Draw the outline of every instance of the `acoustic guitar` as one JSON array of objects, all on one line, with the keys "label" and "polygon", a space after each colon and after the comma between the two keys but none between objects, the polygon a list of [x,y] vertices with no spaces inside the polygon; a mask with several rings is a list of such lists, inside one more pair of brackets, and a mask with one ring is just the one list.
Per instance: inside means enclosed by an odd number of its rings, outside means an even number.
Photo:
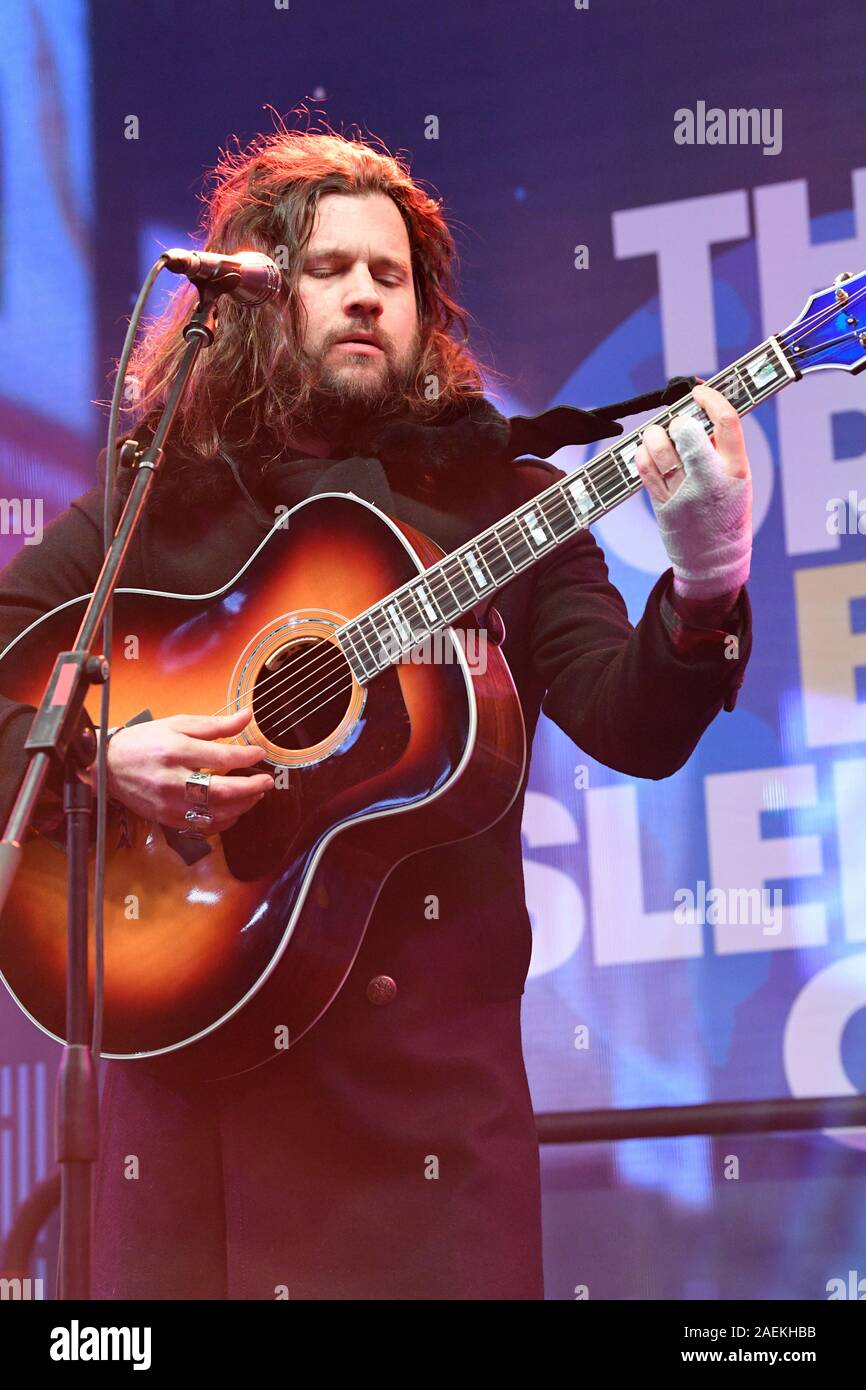
[{"label": "acoustic guitar", "polygon": [[[300,1039],[331,1004],[352,966],[381,888],[396,865],[415,852],[481,832],[506,813],[521,786],[526,754],[522,716],[489,601],[509,580],[643,487],[634,462],[642,431],[636,430],[447,556],[425,535],[348,492],[308,497],[281,517],[235,577],[224,588],[201,596],[117,589],[112,660],[112,723],[190,712],[253,711],[241,740],[257,744],[276,789],[225,833],[197,843],[137,818],[109,813],[105,909],[104,1057],[139,1060],[213,1080],[260,1066]],[[0,968],[5,985],[30,1019],[59,1042],[65,1027],[66,868],[63,842],[33,832],[0,926]],[[769,338],[709,381],[743,415],[808,371],[836,368],[858,373],[866,364],[865,271],[812,295],[790,328]],[[81,595],[33,622],[0,655],[0,690],[16,701],[37,705],[57,652],[71,647],[87,597]],[[653,417],[663,427],[679,412],[713,427],[691,394]],[[485,661],[470,661],[468,638],[487,622]],[[139,635],[139,659],[124,661],[120,643],[130,631]]]}]

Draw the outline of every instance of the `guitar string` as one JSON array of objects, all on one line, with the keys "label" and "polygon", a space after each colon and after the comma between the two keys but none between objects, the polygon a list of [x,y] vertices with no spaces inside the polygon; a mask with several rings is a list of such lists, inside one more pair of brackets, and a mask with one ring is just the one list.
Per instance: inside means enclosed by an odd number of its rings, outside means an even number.
[{"label": "guitar string", "polygon": [[[320,649],[327,645],[334,654],[334,658],[323,666],[322,662],[323,652],[315,655],[308,650],[302,658],[297,658],[289,664],[288,669],[284,667],[264,682],[263,688],[276,681],[277,683],[269,694],[274,694],[278,690],[282,691],[282,695],[276,696],[261,706],[257,706],[256,717],[275,704],[284,703],[290,691],[296,687],[297,681],[286,690],[284,688],[291,677],[318,664],[319,670],[312,673],[318,677],[319,683],[330,674],[340,671],[340,679],[345,673],[348,662],[344,651],[340,649],[334,653],[334,645],[325,639],[321,639],[314,645]],[[807,330],[823,319],[825,322],[839,313],[844,312],[847,306],[836,304],[817,311],[783,334],[778,335],[777,342],[789,344],[804,336]],[[614,477],[619,481],[623,481],[621,471],[622,466],[617,459],[606,461],[602,469],[597,469],[592,473],[592,462],[586,465],[586,475],[589,481],[597,491],[599,487],[604,488]],[[547,510],[539,508],[549,525],[556,522],[564,516],[570,521],[574,521],[574,512],[562,494],[550,499],[558,510],[555,514],[549,506]],[[497,534],[483,540],[497,542],[499,533],[503,533],[504,527],[509,526],[515,528],[520,539],[526,543],[517,518],[513,517],[493,528]],[[735,364],[725,369],[717,375],[726,384],[742,385],[737,380],[739,373],[739,367]],[[351,675],[348,686],[342,685],[332,694],[303,717],[308,718],[325,704],[329,703],[344,691],[352,691]],[[632,489],[631,485],[627,484],[621,498],[598,498],[608,507],[625,497]],[[849,294],[848,305],[855,303],[866,294],[866,289]],[[301,713],[311,701],[307,701],[289,711],[287,717],[291,718]],[[663,414],[672,418],[682,406],[682,402],[677,402]],[[374,633],[387,657],[387,648],[371,619],[371,624]],[[479,540],[474,548],[480,552],[482,558],[489,569],[489,562]],[[375,654],[359,624],[358,631],[376,660]],[[308,677],[304,693],[308,694],[311,690],[316,690],[317,686],[310,686]],[[448,577],[444,570],[444,566],[447,562],[447,558],[438,564],[443,565],[443,577],[448,585]],[[285,732],[287,727],[283,724],[276,727],[273,732]],[[331,686],[325,686],[324,691],[319,690],[318,694],[323,694],[335,684],[336,680],[331,682]],[[708,425],[712,430],[712,422],[704,416],[704,428]],[[410,635],[410,639],[415,637],[410,624],[407,624]],[[690,396],[682,398],[688,404],[694,399]],[[453,621],[445,619],[441,611],[441,604],[437,604],[444,622]],[[228,741],[236,742],[240,741],[237,735]],[[418,603],[413,594],[413,601],[418,609]],[[360,617],[351,621],[360,624]],[[476,602],[483,595],[474,596]],[[430,634],[423,631],[421,638]],[[507,551],[502,547],[504,554],[509,558]],[[536,559],[536,554],[532,553],[532,561]],[[424,572],[419,577],[423,582]],[[531,510],[531,499],[527,506]],[[231,708],[227,704],[223,709]],[[289,728],[296,727],[292,723]],[[464,583],[467,582],[464,573]],[[564,535],[561,539],[568,538]],[[428,586],[432,589],[432,583]],[[552,524],[551,530],[555,529]],[[539,555],[545,552],[538,552]]]}]

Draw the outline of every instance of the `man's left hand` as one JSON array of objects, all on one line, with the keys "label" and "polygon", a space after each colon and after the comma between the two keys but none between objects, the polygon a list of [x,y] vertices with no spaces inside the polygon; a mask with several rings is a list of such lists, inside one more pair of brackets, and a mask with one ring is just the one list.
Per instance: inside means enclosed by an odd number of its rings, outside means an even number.
[{"label": "man's left hand", "polygon": [[646,427],[634,461],[645,482],[674,572],[674,594],[696,604],[737,595],[749,573],[752,541],[751,530],[752,480],[741,423],[736,411],[721,393],[703,384],[694,387],[693,396],[714,425],[712,444],[701,425],[683,414],[673,418],[667,431],[657,424]]}]

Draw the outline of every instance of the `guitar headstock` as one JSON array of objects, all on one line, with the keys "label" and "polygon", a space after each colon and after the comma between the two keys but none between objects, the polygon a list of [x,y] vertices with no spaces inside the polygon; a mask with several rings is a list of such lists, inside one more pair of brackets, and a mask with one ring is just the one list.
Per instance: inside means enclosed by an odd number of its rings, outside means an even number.
[{"label": "guitar headstock", "polygon": [[843,271],[830,287],[810,296],[798,318],[783,333],[776,335],[793,366],[801,373],[821,369],[843,369],[855,374],[866,367],[866,270],[856,275]]}]

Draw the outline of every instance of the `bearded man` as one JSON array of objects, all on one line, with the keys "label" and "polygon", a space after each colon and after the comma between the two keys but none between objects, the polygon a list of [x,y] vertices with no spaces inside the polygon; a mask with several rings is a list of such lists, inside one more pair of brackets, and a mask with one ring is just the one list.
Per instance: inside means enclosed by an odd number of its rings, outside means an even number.
[{"label": "bearded man", "polygon": [[[538,1145],[521,1046],[520,1011],[531,946],[519,837],[528,763],[518,796],[497,823],[473,837],[419,852],[397,866],[383,886],[352,969],[324,1017],[283,1055],[249,1074],[217,1083],[165,1078],[145,1062],[107,1062],[96,1198],[95,1297],[140,1299],[540,1299],[543,1295]],[[440,207],[388,152],[334,134],[281,131],[221,160],[207,202],[203,231],[208,251],[258,250],[275,258],[284,277],[284,300],[253,311],[223,300],[216,341],[199,359],[120,584],[188,595],[212,593],[236,576],[283,509],[319,492],[353,492],[452,551],[565,475],[545,459],[564,444],[615,435],[614,408],[595,414],[566,408],[508,421],[487,399],[453,287],[454,244]],[[585,753],[628,775],[662,779],[682,767],[718,711],[733,708],[749,654],[750,474],[737,413],[717,391],[697,385],[693,395],[715,426],[715,448],[690,419],[647,428],[637,459],[673,564],[657,581],[634,627],[592,535],[583,528],[508,581],[495,600],[530,747],[541,710]],[[209,767],[208,835],[222,835],[274,793],[269,771],[237,776],[259,762],[259,749],[236,741],[250,710],[221,716],[187,709],[120,728],[107,746],[109,796],[135,816],[179,831],[187,822],[190,774]],[[102,561],[102,488],[95,485],[47,528],[42,546],[22,548],[0,582],[0,648],[42,613],[92,589]],[[131,365],[138,387],[134,438],[147,443],[178,359],[192,301],[188,290],[144,336]],[[24,764],[22,747],[33,711],[5,698],[0,706],[4,806],[7,810]]]}]

